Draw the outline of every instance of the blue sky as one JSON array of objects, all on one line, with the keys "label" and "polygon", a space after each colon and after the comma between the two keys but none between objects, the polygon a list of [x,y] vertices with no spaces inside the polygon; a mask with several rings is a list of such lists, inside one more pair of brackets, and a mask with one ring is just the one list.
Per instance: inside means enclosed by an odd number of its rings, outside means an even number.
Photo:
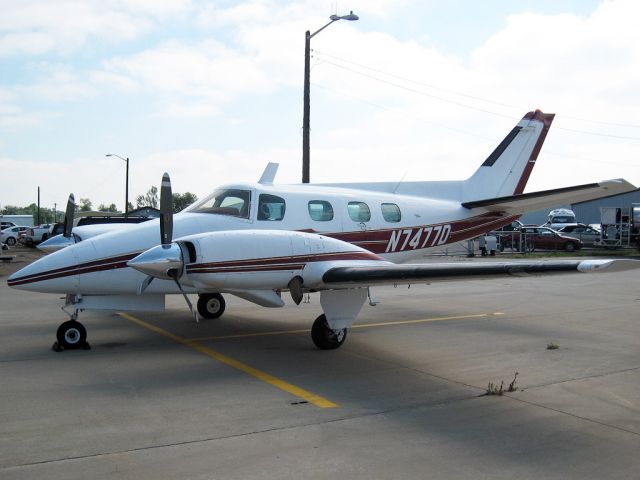
[{"label": "blue sky", "polygon": [[164,170],[172,175],[174,191],[191,191],[202,197],[220,183],[256,181],[268,160],[281,163],[277,182],[299,182],[301,160],[302,88],[304,31],[320,29],[331,13],[355,12],[361,19],[356,22],[339,21],[312,39],[311,181],[454,179],[468,177],[526,111],[537,108],[558,114],[530,182],[529,191],[621,177],[640,185],[640,130],[639,126],[640,36],[635,26],[640,10],[634,0],[594,1],[463,1],[359,0],[336,3],[267,0],[208,2],[192,0],[0,1],[0,205],[33,203],[39,185],[44,206],[63,205],[69,195],[124,207],[124,162],[104,156],[111,152],[131,158],[131,198],[158,184]]}]

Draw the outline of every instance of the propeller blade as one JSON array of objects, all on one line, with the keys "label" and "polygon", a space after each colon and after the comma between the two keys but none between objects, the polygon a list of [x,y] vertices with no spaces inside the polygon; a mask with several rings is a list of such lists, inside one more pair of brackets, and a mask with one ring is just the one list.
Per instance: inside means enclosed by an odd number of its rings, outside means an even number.
[{"label": "propeller blade", "polygon": [[[196,323],[199,323],[199,320],[196,311],[195,311],[191,302],[188,297],[183,290],[181,285],[179,281],[178,280],[177,271],[173,270],[168,274],[170,274],[178,287],[184,298],[191,312]],[[171,274],[173,273],[174,275]]]},{"label": "propeller blade", "polygon": [[142,295],[146,289],[150,284],[153,281],[154,277],[149,275],[141,282],[141,283],[138,288],[137,293],[138,295]]},{"label": "propeller blade", "polygon": [[167,172],[163,174],[160,193],[160,226],[161,244],[164,246],[171,244],[173,233],[173,223],[172,200],[172,194],[170,178]]},{"label": "propeller blade", "polygon": [[64,222],[63,236],[70,239],[73,226],[74,215],[76,206],[74,196],[72,192],[69,196],[66,208]]}]

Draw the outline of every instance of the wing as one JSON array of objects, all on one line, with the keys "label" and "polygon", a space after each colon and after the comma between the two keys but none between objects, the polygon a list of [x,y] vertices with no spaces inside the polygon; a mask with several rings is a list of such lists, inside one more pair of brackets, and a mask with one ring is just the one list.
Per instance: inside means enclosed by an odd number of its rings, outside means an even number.
[{"label": "wing", "polygon": [[527,212],[549,208],[562,204],[576,203],[637,190],[635,186],[623,179],[615,179],[589,184],[517,195],[467,202],[463,203],[462,206],[469,209],[478,208],[483,208],[490,211],[502,211],[510,214],[519,215]]},{"label": "wing", "polygon": [[571,272],[579,272],[584,273],[622,271],[640,267],[640,261],[623,259],[613,260],[563,260],[539,261],[456,263],[413,264],[396,265],[390,264],[368,266],[356,265],[346,265],[334,266],[326,271],[322,278],[323,283],[330,288],[345,288],[357,286],[366,286],[392,284],[426,283],[445,280],[513,275],[566,273]]}]

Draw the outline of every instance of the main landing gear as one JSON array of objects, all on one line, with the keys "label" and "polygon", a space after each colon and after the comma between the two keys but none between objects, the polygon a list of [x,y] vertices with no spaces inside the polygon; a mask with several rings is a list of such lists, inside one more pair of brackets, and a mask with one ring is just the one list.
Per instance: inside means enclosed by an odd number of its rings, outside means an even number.
[{"label": "main landing gear", "polygon": [[58,352],[62,352],[63,350],[80,349],[88,350],[91,348],[87,340],[87,332],[85,327],[77,320],[78,314],[78,310],[75,310],[68,321],[62,323],[58,328],[56,334],[57,341],[53,343],[52,350]]},{"label": "main landing gear", "polygon": [[338,330],[331,329],[324,314],[321,315],[314,321],[311,332],[311,336],[314,343],[319,349],[324,350],[336,349],[342,345],[346,339],[347,335],[347,328],[337,329]]},{"label": "main landing gear", "polygon": [[222,295],[218,293],[211,293],[209,294],[200,294],[197,304],[197,309],[200,316],[206,319],[215,319],[221,317],[225,310],[226,303]]}]

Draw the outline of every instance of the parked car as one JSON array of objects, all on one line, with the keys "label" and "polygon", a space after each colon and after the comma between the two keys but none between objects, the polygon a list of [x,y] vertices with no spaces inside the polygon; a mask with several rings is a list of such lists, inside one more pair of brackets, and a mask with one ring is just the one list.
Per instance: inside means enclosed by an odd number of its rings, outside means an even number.
[{"label": "parked car", "polygon": [[31,227],[23,226],[14,226],[6,228],[0,232],[0,243],[5,243],[10,246],[14,246],[22,236],[26,235],[26,231]]},{"label": "parked car", "polygon": [[37,227],[30,227],[25,234],[19,241],[29,247],[32,247],[41,242],[46,240],[49,238],[52,226],[49,224],[44,224]]},{"label": "parked car", "polygon": [[10,227],[16,226],[16,224],[10,221],[1,221],[0,224],[0,231]]},{"label": "parked car", "polygon": [[568,252],[572,252],[582,248],[582,241],[559,233],[547,227],[525,226],[520,229],[519,233],[509,237],[505,237],[501,243],[504,248],[510,248],[520,251],[534,251],[535,249],[550,250],[564,250]]},{"label": "parked car", "polygon": [[565,236],[575,238],[581,240],[584,246],[594,246],[596,242],[600,240],[600,232],[593,227],[580,223],[568,224],[557,231]]}]

